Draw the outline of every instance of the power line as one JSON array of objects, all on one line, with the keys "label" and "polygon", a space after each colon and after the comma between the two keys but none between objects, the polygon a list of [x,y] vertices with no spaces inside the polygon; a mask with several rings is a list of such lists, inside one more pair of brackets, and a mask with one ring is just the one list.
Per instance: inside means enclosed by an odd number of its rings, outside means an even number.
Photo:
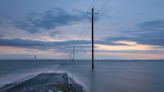
[{"label": "power line", "polygon": [[[96,9],[99,11],[98,12],[102,12],[107,5],[109,1],[110,0],[104,0],[102,4],[98,6],[100,7]],[[98,2],[98,0],[93,0],[95,1],[93,7],[99,7],[96,5]],[[101,14],[102,14],[103,13],[101,13]]]},{"label": "power line", "polygon": [[100,6],[99,12],[102,12],[104,8],[105,8],[108,3],[109,0],[105,0],[101,7]]}]

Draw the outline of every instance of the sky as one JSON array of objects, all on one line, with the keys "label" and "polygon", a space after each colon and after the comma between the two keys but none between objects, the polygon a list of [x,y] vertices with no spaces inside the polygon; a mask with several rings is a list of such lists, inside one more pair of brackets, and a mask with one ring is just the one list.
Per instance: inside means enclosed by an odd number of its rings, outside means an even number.
[{"label": "sky", "polygon": [[87,12],[91,12],[91,8],[95,7],[95,12],[100,13],[95,15],[95,53],[95,59],[128,59],[132,60],[151,59],[164,59],[164,11],[163,13],[164,5],[164,0],[0,0],[0,59],[33,59],[36,54],[38,59],[71,59],[73,51],[73,47],[75,47],[75,59],[91,59],[91,15]]}]

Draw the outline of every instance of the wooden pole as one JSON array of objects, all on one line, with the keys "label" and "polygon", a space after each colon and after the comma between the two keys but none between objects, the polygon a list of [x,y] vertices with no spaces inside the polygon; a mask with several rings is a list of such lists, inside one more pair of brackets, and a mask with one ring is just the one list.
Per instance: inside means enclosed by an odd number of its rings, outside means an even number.
[{"label": "wooden pole", "polygon": [[94,70],[94,8],[92,8],[92,70]]}]

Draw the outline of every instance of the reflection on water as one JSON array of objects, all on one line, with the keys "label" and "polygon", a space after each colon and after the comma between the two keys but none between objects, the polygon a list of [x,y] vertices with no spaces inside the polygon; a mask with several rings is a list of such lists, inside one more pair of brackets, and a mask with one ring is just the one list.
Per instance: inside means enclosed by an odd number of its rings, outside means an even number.
[{"label": "reflection on water", "polygon": [[96,82],[96,74],[94,70],[92,70],[90,71],[91,77],[90,78],[91,82],[90,89],[91,92],[95,92],[96,84],[95,86]]},{"label": "reflection on water", "polygon": [[[164,92],[164,86],[163,88],[164,82],[164,66],[164,62],[162,61],[96,61],[95,64],[95,69],[93,72],[91,69],[91,62],[83,61],[74,62],[68,61],[57,62],[51,61],[46,61],[30,62],[24,61],[20,62],[16,61],[12,62],[2,62],[1,60],[0,71],[0,81],[6,82],[6,83],[10,81],[13,77],[14,74],[14,80],[15,78],[19,79],[19,76],[16,77],[16,75],[24,75],[24,77],[30,74],[38,72],[43,72],[52,71],[50,72],[61,70],[69,72],[77,81],[83,85],[84,85],[85,89],[89,91],[90,92]],[[12,67],[4,67],[10,65],[11,65],[12,63]],[[3,76],[7,77],[7,79],[6,80]]]},{"label": "reflection on water", "polygon": [[115,92],[161,92],[161,90],[164,91],[164,88],[162,87],[164,84],[163,80],[164,82],[163,76],[164,78],[164,62],[162,61],[120,61],[114,62],[102,61],[96,62],[95,70],[93,72],[90,67],[90,63],[82,63],[80,62],[75,64],[64,66],[64,68],[62,67],[64,69],[71,72],[72,73],[83,81],[89,88],[90,92],[110,92],[108,91]]}]

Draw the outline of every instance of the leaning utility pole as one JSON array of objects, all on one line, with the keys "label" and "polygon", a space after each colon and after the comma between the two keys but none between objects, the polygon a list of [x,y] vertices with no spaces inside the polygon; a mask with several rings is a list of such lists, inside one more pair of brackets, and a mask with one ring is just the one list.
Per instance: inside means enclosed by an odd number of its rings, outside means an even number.
[{"label": "leaning utility pole", "polygon": [[94,8],[92,8],[91,13],[88,13],[92,15],[92,19],[91,17],[92,21],[92,70],[94,70],[94,14],[99,14],[94,12]]},{"label": "leaning utility pole", "polygon": [[36,54],[35,56],[34,54],[34,60],[38,59],[37,58]]},{"label": "leaning utility pole", "polygon": [[72,58],[73,61],[75,61],[75,46],[73,46]]}]

